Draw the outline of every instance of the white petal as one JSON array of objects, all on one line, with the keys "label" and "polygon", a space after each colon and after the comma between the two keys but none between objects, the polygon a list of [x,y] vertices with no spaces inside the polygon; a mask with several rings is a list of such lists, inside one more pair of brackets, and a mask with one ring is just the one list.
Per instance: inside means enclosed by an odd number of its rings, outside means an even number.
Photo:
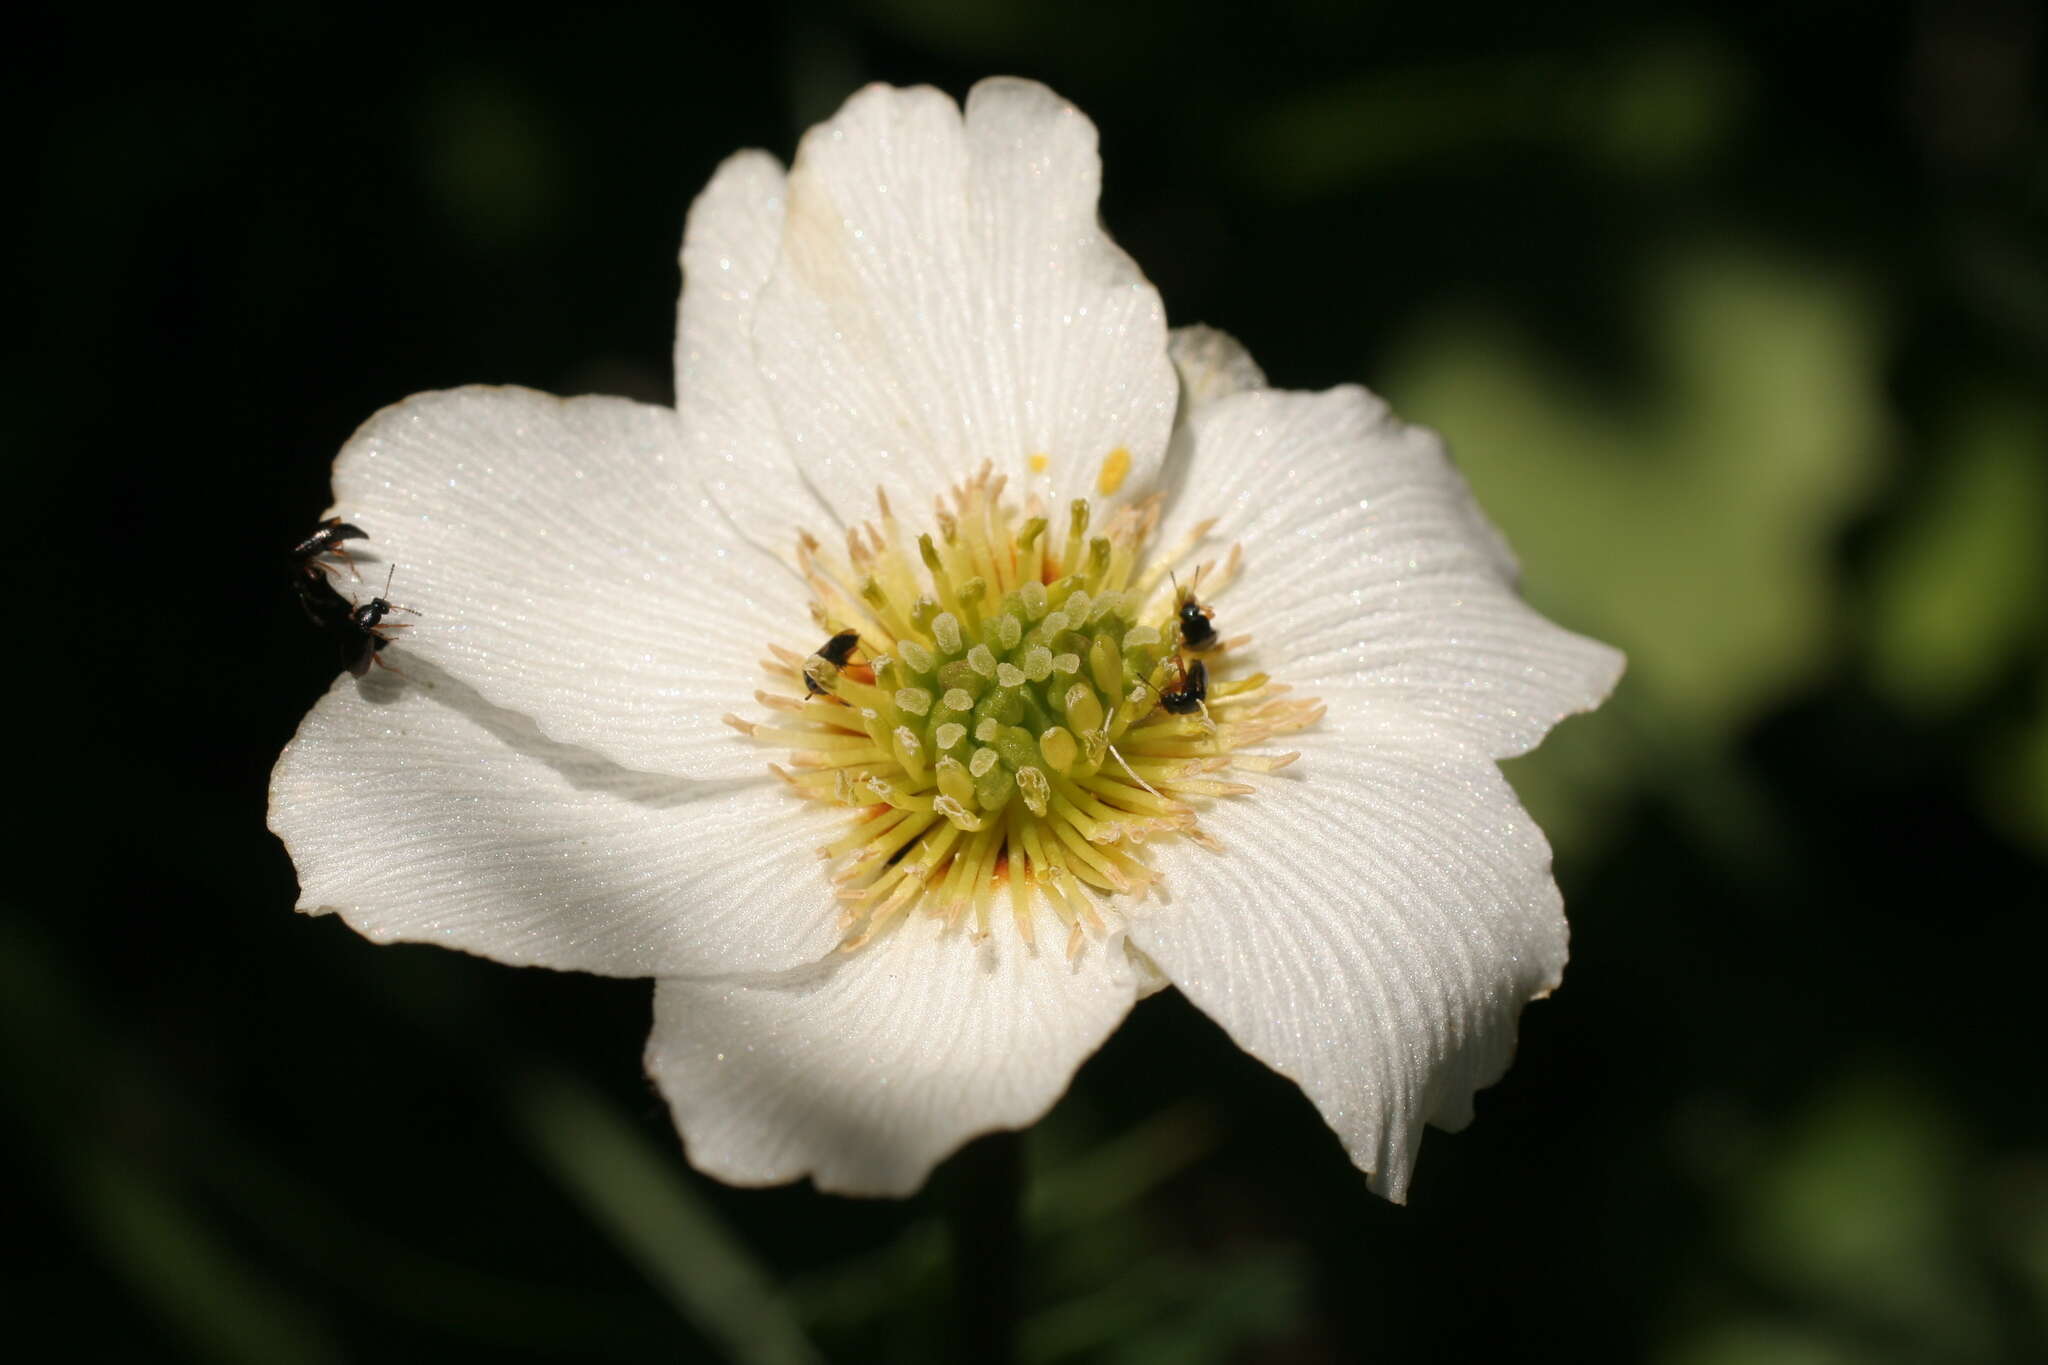
[{"label": "white petal", "polygon": [[[1194,412],[1232,394],[1266,387],[1266,376],[1246,348],[1231,335],[1202,324],[1177,328],[1170,333],[1169,352],[1180,382],[1180,399],[1168,450],[1160,472],[1160,485],[1166,496],[1169,513],[1187,503],[1180,495],[1185,488],[1194,452]],[[1161,544],[1177,543],[1184,523],[1195,518],[1184,518],[1170,523],[1174,539]]]},{"label": "white petal", "polygon": [[1300,1084],[1381,1194],[1403,1198],[1425,1121],[1453,1129],[1470,1120],[1472,1093],[1501,1076],[1513,1054],[1516,1016],[1524,1003],[1556,987],[1566,956],[1566,927],[1545,841],[1490,761],[1449,746],[1406,747],[1394,730],[1354,725],[1349,733],[1303,735],[1304,757],[1283,776],[1249,776],[1257,794],[1216,802],[1202,822],[1223,844],[1220,854],[1174,840],[1156,851],[1174,901],[1133,913],[1127,932],[1175,984],[1251,1053]]},{"label": "white petal", "polygon": [[[1070,497],[1149,488],[1169,432],[1176,395],[1158,296],[1096,220],[1100,167],[1094,127],[1074,108],[1035,83],[1002,78],[975,87],[964,115],[937,90],[870,87],[805,137],[790,175],[784,252],[756,317],[756,348],[800,469],[849,522],[870,516],[877,483],[913,509],[988,460],[1017,487],[1034,487],[1059,507]],[[1118,449],[1128,452],[1127,472],[1104,483],[1105,463]],[[1046,474],[1032,474],[1032,456],[1044,456]]]},{"label": "white petal", "polygon": [[760,292],[775,263],[784,225],[785,176],[779,163],[763,152],[740,152],[722,164],[690,210],[680,257],[684,280],[674,355],[678,406],[691,456],[690,467],[740,532],[779,557],[787,555],[799,530],[824,531],[830,527],[830,511],[806,490],[786,447],[765,382],[755,362],[751,337]]},{"label": "white petal", "polygon": [[778,782],[701,782],[627,771],[589,752],[546,740],[523,718],[489,706],[463,685],[414,660],[411,682],[376,673],[361,683],[344,675],[306,718],[272,774],[270,826],[286,844],[300,879],[302,911],[334,911],[373,942],[428,941],[516,964],[634,976],[777,971],[830,954],[837,942],[836,913],[815,849],[842,829],[845,819],[793,798]]},{"label": "white petal", "polygon": [[[709,778],[760,775],[768,755],[720,722],[767,680],[758,663],[769,640],[803,651],[815,647],[805,592],[789,571],[742,539],[705,495],[692,489],[674,412],[611,398],[562,398],[520,388],[474,388],[418,395],[372,416],[343,449],[335,467],[336,512],[368,533],[370,561],[396,566],[390,599],[415,609],[389,658],[420,657],[474,686],[491,702],[530,716],[552,737],[594,749],[632,768]],[[340,584],[360,596],[382,586],[382,575],[364,564],[365,584]]]},{"label": "white petal", "polygon": [[1134,1002],[1137,985],[1119,941],[1088,943],[1078,963],[1068,962],[1057,922],[1043,913],[1035,953],[1013,932],[998,931],[979,941],[920,915],[886,938],[780,983],[660,982],[647,1066],[668,1101],[694,1166],[720,1179],[745,1186],[788,1182],[809,1173],[822,1191],[895,1196],[917,1189],[934,1165],[974,1135],[1031,1124],[1047,1110]]},{"label": "white petal", "polygon": [[1251,632],[1259,666],[1298,690],[1341,705],[1400,704],[1416,715],[1419,727],[1453,734],[1500,758],[1527,751],[1563,716],[1596,707],[1612,688],[1624,663],[1618,651],[1557,627],[1525,604],[1514,590],[1514,564],[1432,431],[1399,422],[1379,399],[1353,386],[1317,394],[1265,391],[1241,392],[1194,411],[1189,464],[1159,537],[1167,545],[1199,517],[1219,518],[1203,556],[1230,540],[1242,541],[1246,563],[1238,581],[1215,605],[1221,633]]},{"label": "white petal", "polygon": [[1182,385],[1181,413],[1242,391],[1267,387],[1266,375],[1240,341],[1220,330],[1200,324],[1175,328],[1170,335],[1169,351]]}]

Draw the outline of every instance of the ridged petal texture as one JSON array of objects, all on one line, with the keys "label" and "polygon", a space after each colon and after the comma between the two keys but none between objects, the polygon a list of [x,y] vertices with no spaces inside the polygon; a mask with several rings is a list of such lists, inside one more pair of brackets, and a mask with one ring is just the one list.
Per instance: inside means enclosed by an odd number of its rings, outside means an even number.
[{"label": "ridged petal texture", "polygon": [[526,718],[485,703],[471,688],[414,660],[410,679],[341,677],[303,723],[272,774],[271,821],[298,869],[301,910],[337,913],[373,942],[428,941],[512,963],[631,977],[772,972],[818,961],[838,943],[834,906],[814,875],[815,849],[844,824],[821,809],[795,802],[773,781],[707,782],[633,772],[589,751],[544,738]]},{"label": "ridged petal texture", "polygon": [[[789,177],[783,256],[763,293],[754,322],[754,346],[791,450],[806,478],[848,524],[871,515],[876,485],[918,510],[985,461],[1061,509],[1072,497],[1148,491],[1167,440],[1177,400],[1161,305],[1149,283],[1097,222],[1100,167],[1094,127],[1042,85],[994,79],[976,86],[963,113],[940,91],[870,87],[804,138]],[[1100,484],[1104,462],[1117,450],[1128,452],[1125,472],[1109,489]],[[1033,473],[1032,455],[1044,456],[1045,473]]]},{"label": "ridged petal texture", "polygon": [[1249,1052],[1302,1086],[1380,1193],[1404,1198],[1425,1121],[1455,1129],[1470,1119],[1473,1092],[1499,1078],[1512,1056],[1518,1010],[1558,984],[1566,956],[1566,930],[1546,843],[1490,760],[1454,744],[1418,742],[1397,724],[1354,719],[1300,736],[1301,760],[1279,775],[1249,775],[1255,795],[1213,804],[1202,821],[1224,847],[1220,854],[1182,842],[1159,845],[1156,858],[1175,894],[1172,905],[1135,910],[1128,933],[1173,983]]},{"label": "ridged petal texture", "polygon": [[786,560],[798,530],[824,531],[831,525],[831,509],[813,494],[784,441],[769,389],[754,356],[752,334],[761,292],[777,263],[783,231],[787,182],[781,165],[765,153],[750,150],[726,159],[690,208],[680,259],[683,278],[674,355],[679,414],[689,455],[687,469],[726,514],[730,530]]},{"label": "ridged petal texture", "polygon": [[1624,663],[1618,651],[1555,626],[1518,597],[1514,562],[1431,430],[1399,422],[1380,399],[1352,385],[1320,393],[1246,389],[1194,408],[1187,426],[1185,455],[1177,449],[1179,487],[1159,537],[1169,543],[1196,521],[1214,516],[1213,543],[1242,542],[1247,563],[1216,624],[1222,634],[1248,629],[1259,666],[1333,709],[1395,708],[1411,716],[1416,732],[1450,735],[1499,758],[1525,752],[1564,716],[1593,708],[1611,691]]},{"label": "ridged petal texture", "polygon": [[414,396],[373,416],[347,443],[334,468],[335,507],[372,537],[360,555],[365,591],[383,563],[397,566],[390,599],[415,609],[389,658],[417,657],[471,685],[489,701],[529,717],[548,735],[604,754],[626,767],[704,778],[760,776],[760,750],[719,721],[753,687],[764,642],[809,637],[808,596],[794,572],[741,537],[688,471],[676,412],[606,397],[560,398],[526,389],[477,387]]},{"label": "ridged petal texture", "polygon": [[[667,1099],[695,1166],[734,1184],[771,1184],[811,1175],[821,1190],[895,1196],[917,1189],[936,1162],[978,1133],[1033,1123],[1058,1098],[1080,1064],[1120,1022],[1137,996],[1138,979],[1114,936],[1071,963],[1056,946],[1030,951],[1015,935],[946,933],[940,920],[919,916],[870,947],[767,984],[663,981],[658,988],[647,1066]],[[1063,931],[1050,912],[1041,912],[1040,943],[1057,944]]]}]

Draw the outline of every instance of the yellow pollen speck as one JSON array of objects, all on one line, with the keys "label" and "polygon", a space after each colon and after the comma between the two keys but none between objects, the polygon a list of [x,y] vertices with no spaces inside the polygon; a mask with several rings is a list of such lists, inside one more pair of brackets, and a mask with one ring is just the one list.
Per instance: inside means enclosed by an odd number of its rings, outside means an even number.
[{"label": "yellow pollen speck", "polygon": [[1028,457],[1028,465],[1033,473],[1044,473],[1049,465],[1049,456],[1044,453],[1034,453]]},{"label": "yellow pollen speck", "polygon": [[1127,448],[1119,446],[1111,451],[1105,458],[1098,477],[1097,484],[1099,493],[1105,496],[1116,493],[1121,487],[1128,475],[1131,463],[1131,455]]}]

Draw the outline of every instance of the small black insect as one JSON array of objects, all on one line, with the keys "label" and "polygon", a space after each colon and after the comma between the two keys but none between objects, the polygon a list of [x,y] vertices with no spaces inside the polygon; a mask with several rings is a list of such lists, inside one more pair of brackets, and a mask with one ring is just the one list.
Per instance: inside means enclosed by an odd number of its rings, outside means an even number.
[{"label": "small black insect", "polygon": [[334,554],[348,565],[352,577],[360,578],[351,557],[341,543],[350,539],[369,539],[360,528],[331,516],[322,521],[315,531],[292,548],[290,558],[293,569],[300,572],[328,571],[330,566],[320,563],[320,556]]},{"label": "small black insect", "polygon": [[1201,604],[1190,594],[1182,600],[1178,612],[1178,621],[1182,642],[1189,648],[1197,651],[1211,649],[1219,639],[1212,622],[1213,610]]},{"label": "small black insect", "polygon": [[1199,582],[1199,572],[1196,584],[1184,591],[1176,590],[1176,617],[1180,637],[1184,647],[1199,651],[1211,649],[1220,641],[1212,622],[1213,609],[1200,603],[1195,596],[1195,588]]},{"label": "small black insect", "polygon": [[[394,604],[381,594],[365,604],[353,603],[338,592],[327,575],[309,565],[293,582],[304,612],[337,644],[343,666],[357,678],[365,675],[373,663],[383,664],[377,655],[390,641],[385,632],[409,627],[403,623],[386,623],[384,618],[393,611],[418,614],[411,608]],[[388,573],[385,593],[391,584]]]},{"label": "small black insect", "polygon": [[[858,632],[850,629],[835,633],[812,657],[823,660],[835,669],[845,666],[859,642]],[[827,690],[815,681],[810,671],[806,670],[804,679],[808,697],[822,694]]]},{"label": "small black insect", "polygon": [[294,591],[308,618],[323,629],[332,630],[339,623],[345,623],[353,605],[337,591],[327,573],[321,567],[309,562],[296,564],[292,580]]},{"label": "small black insect", "polygon": [[[345,654],[344,663],[355,676],[364,676],[372,662],[383,662],[375,656],[390,641],[381,631],[409,628],[407,623],[384,623],[384,617],[393,610],[418,615],[414,609],[393,604],[381,595],[366,604],[357,606],[350,612],[350,623],[358,638],[353,655]],[[388,574],[386,592],[390,588]]]},{"label": "small black insect", "polygon": [[1197,660],[1186,667],[1181,677],[1171,686],[1158,692],[1160,705],[1170,713],[1184,715],[1206,710],[1205,703],[1208,683],[1206,666],[1203,661]]}]

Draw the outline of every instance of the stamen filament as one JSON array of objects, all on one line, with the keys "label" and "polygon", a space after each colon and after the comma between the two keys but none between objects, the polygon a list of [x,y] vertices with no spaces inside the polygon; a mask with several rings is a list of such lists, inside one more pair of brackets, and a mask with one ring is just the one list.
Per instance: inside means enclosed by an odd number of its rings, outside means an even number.
[{"label": "stamen filament", "polygon": [[1299,755],[1246,753],[1244,747],[1310,726],[1323,712],[1259,673],[1230,677],[1222,654],[1248,637],[1206,638],[1201,668],[1181,643],[1180,596],[1169,586],[1198,584],[1206,605],[1241,569],[1240,549],[1175,579],[1177,568],[1214,529],[1203,521],[1162,556],[1143,553],[1162,513],[1157,496],[1114,508],[1093,530],[1090,503],[1075,499],[1054,518],[1034,498],[1018,509],[1002,497],[1008,481],[987,464],[934,505],[934,529],[908,540],[880,490],[875,520],[846,529],[842,547],[800,535],[796,555],[828,646],[805,652],[771,641],[761,667],[778,682],[754,696],[771,720],[725,719],[735,730],[790,754],[775,770],[795,796],[853,808],[850,827],[818,851],[831,862],[846,950],[869,943],[916,910],[982,935],[1006,921],[1033,952],[1039,906],[1065,925],[1070,957],[1106,928],[1095,897],[1144,893],[1155,877],[1141,856],[1144,840],[1179,833],[1214,848],[1198,821],[1198,802],[1253,793],[1228,771],[1275,772]]}]

